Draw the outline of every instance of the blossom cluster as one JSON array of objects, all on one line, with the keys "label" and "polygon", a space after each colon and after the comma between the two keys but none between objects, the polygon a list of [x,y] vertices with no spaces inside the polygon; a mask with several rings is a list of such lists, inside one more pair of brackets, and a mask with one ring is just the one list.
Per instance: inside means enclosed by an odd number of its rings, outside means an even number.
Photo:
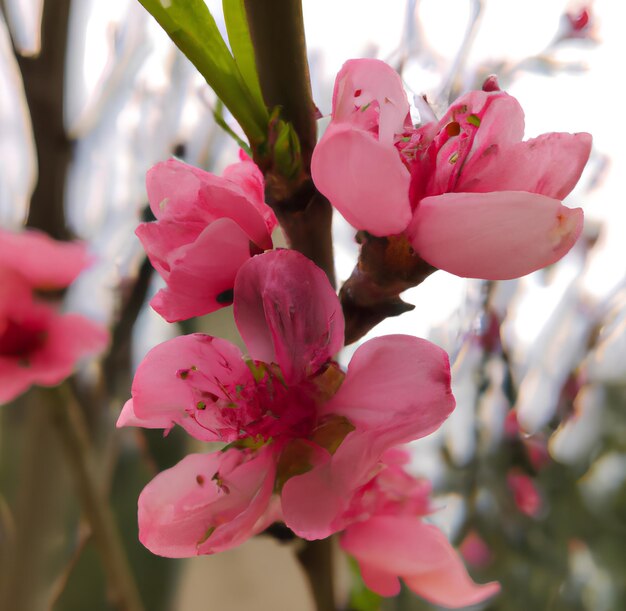
[{"label": "blossom cluster", "polygon": [[[447,354],[432,343],[407,335],[380,336],[359,346],[345,372],[335,359],[345,340],[342,307],[324,272],[295,250],[271,250],[276,217],[263,200],[263,177],[251,160],[244,156],[220,178],[173,160],[156,166],[148,173],[148,194],[156,221],[140,225],[137,231],[153,264],[166,283],[151,305],[170,322],[206,313],[233,302],[235,320],[248,354],[223,339],[197,333],[176,338],[152,348],[140,365],[117,425],[169,429],[178,424],[199,441],[224,443],[222,450],[189,456],[151,481],[139,497],[139,539],[154,553],[174,557],[214,553],[234,547],[279,520],[299,536],[311,540],[339,533],[342,548],[357,560],[366,586],[386,597],[399,591],[399,580],[433,603],[454,607],[480,602],[498,591],[498,584],[476,585],[442,532],[422,519],[431,512],[428,484],[405,471],[406,455],[398,447],[436,431],[454,408]],[[561,204],[578,180],[591,149],[588,134],[549,134],[523,142],[524,116],[517,101],[489,81],[484,91],[472,91],[453,103],[442,119],[413,127],[401,79],[387,64],[374,60],[347,61],[336,80],[331,123],[314,151],[311,174],[316,186],[354,227],[376,236],[398,236],[429,264],[462,276],[495,279],[514,278],[558,261],[572,247],[582,230],[582,211]]]},{"label": "blossom cluster", "polygon": [[9,402],[33,385],[54,386],[71,374],[77,361],[82,357],[103,351],[108,342],[108,334],[104,328],[79,314],[59,312],[57,293],[69,285],[90,262],[84,244],[56,242],[41,232],[32,230],[16,233],[0,229],[0,404]]},{"label": "blossom cluster", "polygon": [[589,157],[592,142],[590,134],[549,133],[524,142],[524,114],[516,99],[497,88],[494,78],[487,80],[484,91],[471,91],[453,102],[440,121],[427,121],[416,129],[411,123],[407,98],[399,75],[384,62],[373,60],[353,60],[346,63],[336,78],[331,123],[313,153],[312,175],[317,187],[353,226],[377,236],[401,234],[408,239],[415,252],[434,267],[465,277],[499,280],[516,278],[556,262],[570,250],[582,231],[583,210],[567,208],[561,202],[575,186]]},{"label": "blossom cluster", "polygon": [[[226,340],[200,333],[180,336],[154,347],[139,365],[117,425],[171,430],[176,424],[200,442],[221,442],[221,450],[190,455],[151,480],[138,500],[139,538],[150,551],[170,558],[209,554],[233,548],[279,520],[303,539],[315,540],[339,533],[341,547],[357,560],[366,586],[385,597],[399,593],[401,577],[409,588],[436,604],[455,607],[478,603],[498,591],[498,584],[476,585],[444,534],[428,522],[430,485],[407,472],[407,453],[399,447],[437,431],[455,407],[448,357],[439,346],[406,334],[378,337],[359,345],[345,371],[336,359],[344,344],[345,319],[341,304],[324,271],[295,250],[273,249],[272,234],[278,220],[264,200],[264,175],[244,153],[220,178],[174,159],[158,164],[147,173],[147,190],[154,221],[139,225],[136,233],[165,285],[152,300],[152,307],[169,322],[204,315],[230,303],[247,353]],[[401,78],[387,65],[376,60],[352,60],[346,63],[336,78],[331,122],[314,151],[311,172],[316,187],[353,226],[375,236],[397,236],[430,265],[463,276],[497,280],[517,277],[554,263],[570,250],[582,231],[583,213],[560,203],[576,185],[590,152],[589,134],[548,134],[523,142],[524,120],[519,103],[489,80],[482,91],[469,92],[454,102],[441,119],[413,126]],[[83,245],[58,243],[37,232],[10,233],[0,232],[0,402],[7,402],[34,384],[54,385],[70,374],[79,356],[104,349],[108,335],[99,326],[78,315],[62,314],[42,294],[67,287],[89,262]],[[528,514],[537,511],[537,502],[529,506],[526,480],[512,472],[508,482]]]}]

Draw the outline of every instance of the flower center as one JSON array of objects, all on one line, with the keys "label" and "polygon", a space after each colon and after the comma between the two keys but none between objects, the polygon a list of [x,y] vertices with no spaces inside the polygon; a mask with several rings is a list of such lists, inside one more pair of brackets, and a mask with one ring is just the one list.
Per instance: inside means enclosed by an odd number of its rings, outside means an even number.
[{"label": "flower center", "polygon": [[47,332],[41,321],[33,320],[17,320],[9,317],[4,328],[0,333],[0,356],[17,358],[24,360],[27,356],[43,346],[47,337]]}]

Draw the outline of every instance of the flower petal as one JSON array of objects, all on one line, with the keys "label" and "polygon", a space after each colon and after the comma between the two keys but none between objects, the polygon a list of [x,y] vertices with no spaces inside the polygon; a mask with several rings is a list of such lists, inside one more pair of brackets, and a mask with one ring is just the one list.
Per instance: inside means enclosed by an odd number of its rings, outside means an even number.
[{"label": "flower petal", "polygon": [[[174,159],[156,165],[147,172],[146,184],[152,211],[158,220],[173,220],[182,224],[194,226],[198,232],[198,226],[204,226],[220,218],[230,218],[238,224],[260,248],[271,248],[270,229],[264,216],[259,209],[261,207],[255,189],[250,186],[250,172],[230,170],[230,177],[247,181],[243,187],[233,180],[209,173]],[[272,218],[274,213],[266,206],[265,214]],[[250,191],[254,194],[250,200]]]},{"label": "flower petal", "polygon": [[393,144],[383,144],[370,133],[346,124],[331,124],[314,150],[311,168],[312,177],[317,188],[346,219],[352,226],[379,236],[401,233],[407,226],[411,217],[409,198],[410,174]]},{"label": "flower petal", "polygon": [[454,409],[455,401],[450,388],[450,370],[448,356],[442,349],[428,341],[405,335],[389,335],[368,340],[356,350],[348,367],[346,378],[338,391],[324,407],[322,413],[343,415],[360,430],[371,430],[384,437],[388,447],[425,436],[437,429]]},{"label": "flower petal", "polygon": [[[226,341],[201,334],[193,334],[178,337],[158,345],[149,352],[139,366],[132,384],[133,410],[134,417],[150,428],[170,428],[174,424],[179,424],[191,435],[205,441],[230,441],[237,438],[239,430],[222,419],[220,410],[213,403],[219,399],[228,399],[228,389],[248,382],[251,375],[238,348]],[[122,426],[127,423],[124,418],[118,425]]]},{"label": "flower petal", "polygon": [[540,194],[560,200],[564,199],[571,191],[578,181],[589,157],[592,141],[591,135],[586,133],[549,133],[527,141],[515,143],[509,147],[490,146],[466,164],[455,190],[461,192],[524,191]]},{"label": "flower petal", "polygon": [[333,95],[333,121],[349,121],[367,105],[376,102],[378,106],[378,140],[387,145],[392,144],[394,134],[401,133],[409,111],[409,106],[401,79],[397,72],[383,61],[375,59],[354,59],[344,63],[336,78]]},{"label": "flower petal", "polygon": [[[438,124],[437,131],[425,157],[413,167],[413,179],[412,192],[421,192],[431,196],[453,191],[459,191],[458,182],[466,173],[466,168],[473,159],[499,147],[504,149],[522,140],[524,129],[524,117],[522,109],[516,99],[501,91],[496,92],[472,91],[454,101],[445,115]],[[425,174],[428,178],[428,172],[432,172],[427,184],[420,189],[416,189],[416,182]],[[426,172],[421,170],[420,166],[426,164]]]},{"label": "flower petal", "polygon": [[16,270],[33,287],[40,289],[64,288],[70,284],[84,268],[88,266],[90,261],[85,244],[78,242],[62,242],[54,240],[42,232],[34,230],[27,230],[15,233],[0,228],[0,267]]},{"label": "flower petal", "polygon": [[281,501],[282,513],[286,525],[299,536],[308,540],[323,539],[340,529],[334,525],[336,519],[346,508],[350,493],[334,475],[331,466],[331,455],[323,449],[319,448],[309,457],[314,464],[313,469],[303,474],[292,477],[284,484],[281,493]]},{"label": "flower petal", "polygon": [[275,362],[279,364],[288,383],[294,383],[308,373],[314,373],[343,346],[344,320],[339,301],[324,272],[298,252],[289,250],[276,250],[254,257],[242,266],[236,278],[234,296],[234,315],[237,326],[251,356],[267,363]]},{"label": "flower petal", "polygon": [[175,466],[157,475],[144,489],[139,498],[138,505],[139,537],[142,543],[155,554],[168,557],[187,557],[218,552],[237,546],[258,532],[255,527],[263,523],[262,516],[268,507],[273,488],[275,472],[275,459],[270,446],[256,453],[249,453],[234,449],[206,454],[193,454],[186,457]]},{"label": "flower petal", "polygon": [[[249,236],[233,221],[224,217],[207,226],[193,243],[169,253],[167,286],[159,291],[151,301],[151,306],[169,322],[183,320],[215,311],[231,302],[236,275],[240,267],[251,257]],[[167,227],[163,226],[163,233],[169,233],[171,222]]]},{"label": "flower petal", "polygon": [[401,590],[401,586],[399,578],[391,573],[363,562],[359,562],[359,567],[364,584],[371,590],[381,596],[390,597],[398,595]]},{"label": "flower petal", "polygon": [[402,577],[432,570],[445,564],[448,560],[448,549],[450,545],[444,535],[436,527],[424,523],[417,517],[406,515],[374,516],[366,521],[350,525],[340,539],[340,544],[343,549],[358,560],[372,567]]},{"label": "flower petal", "polygon": [[569,209],[556,200],[542,195],[515,191],[503,191],[480,194],[466,193],[450,193],[423,199],[419,205],[408,233],[415,250],[431,265],[463,277],[503,280],[519,277],[558,261],[570,250],[582,231],[583,214],[581,209]]},{"label": "flower petal", "polygon": [[450,608],[459,608],[477,604],[495,595],[501,590],[498,582],[491,582],[484,584],[476,584],[470,577],[460,556],[440,530],[430,525],[428,534],[425,533],[424,539],[430,539],[429,545],[439,545],[438,557],[441,553],[445,554],[445,561],[429,570],[411,575],[403,575],[406,585],[418,595],[435,604]]},{"label": "flower petal", "polygon": [[256,164],[252,160],[242,149],[239,153],[240,158],[240,162],[232,164],[226,167],[223,173],[224,178],[238,185],[243,192],[250,203],[254,206],[265,221],[267,229],[270,234],[277,225],[278,222],[273,211],[265,202],[265,188],[263,175]]},{"label": "flower petal", "polygon": [[[494,582],[482,585],[475,584],[468,574],[462,561],[443,533],[434,526],[408,515],[377,516],[349,526],[340,540],[341,547],[356,558],[361,566],[367,568],[363,575],[364,579],[375,570],[374,579],[365,583],[374,591],[384,596],[390,595],[385,591],[391,582],[392,575],[402,577],[410,589],[431,602],[448,607],[462,607],[480,602],[499,592],[499,585]],[[388,575],[387,579],[381,578],[384,573]]]},{"label": "flower petal", "polygon": [[109,342],[109,332],[102,326],[78,314],[69,313],[61,315],[55,314],[51,319],[47,328],[47,334],[46,341],[40,349],[32,353],[29,358],[31,371],[36,383],[48,386],[56,385],[72,373],[78,360],[88,355],[93,355],[103,351]]}]

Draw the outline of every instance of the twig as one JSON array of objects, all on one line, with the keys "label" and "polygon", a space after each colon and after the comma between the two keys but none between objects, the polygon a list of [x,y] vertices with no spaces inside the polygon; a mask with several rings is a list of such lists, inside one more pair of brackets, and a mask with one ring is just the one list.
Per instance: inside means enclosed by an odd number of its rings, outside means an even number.
[{"label": "twig", "polygon": [[65,384],[57,388],[46,391],[48,406],[52,412],[52,419],[64,448],[84,514],[89,524],[106,573],[111,598],[114,604],[122,611],[141,611],[143,608],[108,500],[104,496],[97,482],[95,465],[82,413],[72,394],[69,385]]},{"label": "twig", "polygon": [[332,538],[325,539],[313,541],[304,541],[304,547],[296,554],[299,561],[306,574],[315,603],[317,611],[336,611],[333,583]]}]

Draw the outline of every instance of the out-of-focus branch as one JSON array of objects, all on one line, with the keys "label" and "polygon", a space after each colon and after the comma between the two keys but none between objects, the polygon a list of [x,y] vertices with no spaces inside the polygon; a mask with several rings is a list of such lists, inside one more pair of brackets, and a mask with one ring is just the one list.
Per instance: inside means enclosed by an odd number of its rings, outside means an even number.
[{"label": "out-of-focus branch", "polygon": [[52,420],[61,440],[83,511],[91,529],[95,544],[98,548],[107,578],[110,596],[113,602],[120,611],[141,611],[143,608],[110,506],[99,485],[93,456],[83,415],[68,385],[66,384],[46,392],[47,408],[52,409]]},{"label": "out-of-focus branch", "polygon": [[35,57],[17,57],[23,80],[26,97],[30,112],[37,151],[38,181],[31,201],[28,226],[39,228],[60,239],[68,237],[64,219],[64,201],[65,179],[71,156],[71,144],[66,135],[63,123],[63,105],[65,58],[70,0],[58,0],[44,3],[41,34],[42,40],[41,53]]},{"label": "out-of-focus branch", "polygon": [[315,603],[317,611],[335,611],[333,580],[333,566],[332,557],[333,549],[331,537],[315,541],[307,541],[297,555],[298,559],[305,571]]}]

